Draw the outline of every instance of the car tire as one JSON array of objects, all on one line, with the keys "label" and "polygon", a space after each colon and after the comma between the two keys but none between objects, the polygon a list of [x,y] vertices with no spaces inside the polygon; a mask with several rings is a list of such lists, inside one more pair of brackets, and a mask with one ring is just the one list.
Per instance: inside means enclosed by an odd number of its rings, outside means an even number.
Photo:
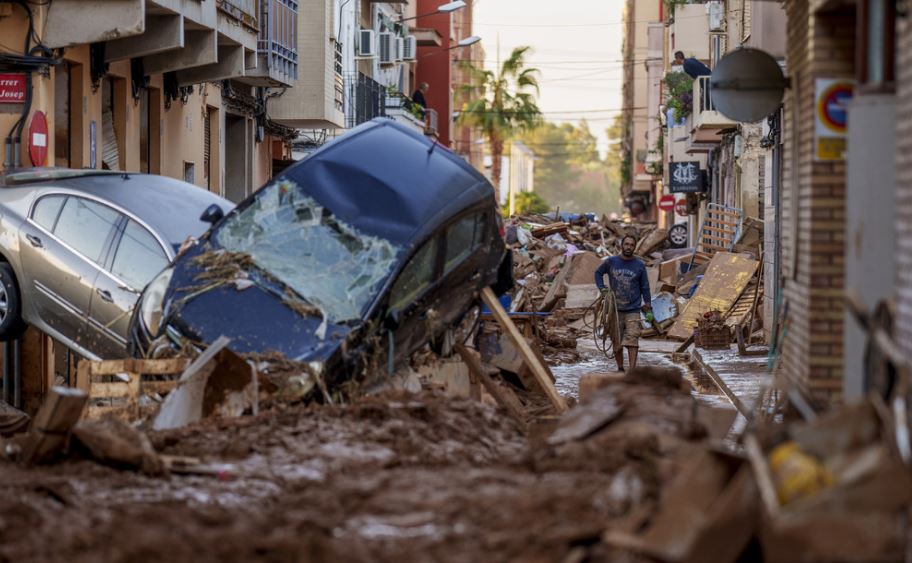
[{"label": "car tire", "polygon": [[680,223],[674,225],[669,228],[667,239],[670,247],[673,248],[686,248],[688,241],[688,230],[687,225]]},{"label": "car tire", "polygon": [[25,330],[26,326],[21,317],[21,302],[19,289],[12,269],[8,263],[0,263],[0,341],[10,341],[19,338]]}]

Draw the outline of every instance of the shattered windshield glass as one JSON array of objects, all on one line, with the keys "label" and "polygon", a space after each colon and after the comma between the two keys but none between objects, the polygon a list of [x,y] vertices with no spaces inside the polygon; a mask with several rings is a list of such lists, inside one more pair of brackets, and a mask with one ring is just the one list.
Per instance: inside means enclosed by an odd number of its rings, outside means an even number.
[{"label": "shattered windshield glass", "polygon": [[215,235],[214,239],[217,244],[229,251],[249,254],[256,264],[322,311],[326,319],[335,323],[358,319],[371,300],[377,285],[389,275],[400,249],[385,239],[364,234],[338,219],[326,208],[307,195],[295,182],[286,179],[275,183],[262,190],[251,205],[229,217]]}]

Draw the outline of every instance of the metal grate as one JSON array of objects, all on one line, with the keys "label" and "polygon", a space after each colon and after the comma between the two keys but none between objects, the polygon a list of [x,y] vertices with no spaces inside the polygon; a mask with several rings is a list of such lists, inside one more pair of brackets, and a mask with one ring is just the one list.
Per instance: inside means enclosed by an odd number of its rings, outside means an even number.
[{"label": "metal grate", "polygon": [[348,73],[344,76],[346,128],[351,128],[377,117],[385,116],[386,96],[386,89],[379,83],[360,72]]}]

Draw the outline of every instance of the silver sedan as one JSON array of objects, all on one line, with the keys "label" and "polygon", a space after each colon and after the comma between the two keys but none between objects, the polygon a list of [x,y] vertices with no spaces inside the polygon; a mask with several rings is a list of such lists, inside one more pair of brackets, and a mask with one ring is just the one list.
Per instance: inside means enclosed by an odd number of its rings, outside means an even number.
[{"label": "silver sedan", "polygon": [[29,323],[83,356],[94,359],[125,357],[130,315],[144,286],[175,257],[181,245],[190,237],[198,237],[234,206],[230,202],[191,184],[161,176],[92,170],[36,169],[0,176],[0,341],[18,338]]}]

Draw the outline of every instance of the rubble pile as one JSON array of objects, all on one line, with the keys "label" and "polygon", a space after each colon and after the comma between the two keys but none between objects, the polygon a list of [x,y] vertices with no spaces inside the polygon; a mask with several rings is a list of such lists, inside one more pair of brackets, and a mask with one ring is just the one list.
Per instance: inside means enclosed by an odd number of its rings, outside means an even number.
[{"label": "rubble pile", "polygon": [[[577,339],[592,333],[592,320],[585,317],[598,297],[593,274],[604,259],[619,252],[620,240],[626,235],[633,235],[639,241],[634,254],[646,264],[653,301],[654,321],[649,323],[643,316],[643,337],[659,336],[686,341],[692,335],[698,319],[707,309],[698,291],[701,284],[709,285],[706,295],[714,294],[716,286],[737,274],[744,283],[736,287],[734,294],[723,299],[725,310],[721,311],[724,323],[730,328],[729,342],[733,341],[738,328],[750,324],[743,332],[750,334],[761,325],[757,303],[762,292],[762,280],[758,273],[763,223],[747,217],[731,252],[720,251],[705,255],[702,248],[667,249],[667,231],[648,223],[629,223],[581,216],[570,222],[556,221],[540,215],[526,215],[513,218],[508,226],[506,240],[513,253],[515,288],[510,297],[509,311],[516,317],[525,317],[521,322],[531,324],[531,332],[544,354],[553,364],[576,360],[571,351]],[[690,303],[695,301],[685,321],[678,322]],[[735,264],[724,262],[727,256],[739,256]]]},{"label": "rubble pile", "polygon": [[208,419],[178,429],[143,433],[117,422],[79,423],[67,450],[50,465],[29,466],[0,461],[0,558],[11,559],[94,561],[185,561],[205,559],[254,560],[389,561],[581,560],[611,550],[601,539],[608,523],[618,522],[645,506],[654,507],[682,461],[705,434],[694,417],[693,400],[682,388],[642,376],[614,383],[556,422],[534,426],[528,437],[500,411],[473,400],[446,398],[438,394],[387,393],[358,399],[345,406],[302,404],[274,408],[251,417]]}]

